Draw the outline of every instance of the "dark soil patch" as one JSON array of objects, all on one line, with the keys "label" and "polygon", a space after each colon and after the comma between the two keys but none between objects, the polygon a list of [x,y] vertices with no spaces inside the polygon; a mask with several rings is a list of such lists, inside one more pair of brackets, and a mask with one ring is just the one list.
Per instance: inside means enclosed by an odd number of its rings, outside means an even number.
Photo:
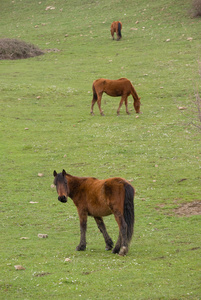
[{"label": "dark soil patch", "polygon": [[178,208],[172,210],[174,211],[176,215],[181,216],[186,216],[188,217],[194,215],[201,215],[201,201],[197,200],[199,201],[194,201],[189,203],[185,203],[181,204]]},{"label": "dark soil patch", "polygon": [[[189,217],[193,215],[201,215],[201,200],[194,200],[196,201],[186,203],[178,204],[180,205],[176,208],[172,208],[171,210],[170,204],[158,204],[158,207],[155,209],[158,210],[167,209],[167,205],[168,207],[168,215],[172,215],[172,212],[176,215],[180,217],[184,216]],[[175,203],[171,205],[174,205],[174,207],[176,202],[177,204],[177,200],[175,200]]]},{"label": "dark soil patch", "polygon": [[47,272],[43,272],[41,273],[36,274],[33,276],[38,277],[43,277],[49,275],[51,275],[51,273]]},{"label": "dark soil patch", "polygon": [[4,38],[6,39],[0,39],[0,60],[7,60],[24,59],[37,56],[44,54],[44,52],[37,47],[31,44],[15,39],[10,39]]}]

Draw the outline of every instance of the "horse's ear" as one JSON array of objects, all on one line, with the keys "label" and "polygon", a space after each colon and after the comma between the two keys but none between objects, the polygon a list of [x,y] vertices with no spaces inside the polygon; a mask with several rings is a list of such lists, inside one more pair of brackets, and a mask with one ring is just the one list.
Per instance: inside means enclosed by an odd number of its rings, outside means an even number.
[{"label": "horse's ear", "polygon": [[54,169],[53,176],[56,177],[57,175],[57,173]]},{"label": "horse's ear", "polygon": [[65,176],[66,174],[66,172],[63,168],[62,175]]},{"label": "horse's ear", "polygon": [[139,97],[139,100],[141,100],[141,97]]}]

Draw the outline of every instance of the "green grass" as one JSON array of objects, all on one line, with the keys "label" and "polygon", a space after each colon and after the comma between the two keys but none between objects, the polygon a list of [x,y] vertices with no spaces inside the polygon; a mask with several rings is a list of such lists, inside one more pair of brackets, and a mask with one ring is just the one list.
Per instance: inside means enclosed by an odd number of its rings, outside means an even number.
[{"label": "green grass", "polygon": [[[0,148],[1,248],[0,266],[1,270],[1,299],[200,299],[200,215],[177,217],[172,210],[180,204],[200,199],[200,132],[188,122],[192,117],[191,106],[195,90],[200,88],[198,64],[200,60],[200,19],[190,19],[188,1],[118,1],[40,1],[16,1],[1,1],[0,38],[20,38],[43,49],[58,49],[58,52],[48,52],[42,56],[25,60],[11,61],[0,61],[0,131]],[[70,199],[66,205],[59,204],[55,189],[51,187],[54,168],[59,172],[63,169],[74,175],[104,178],[120,176],[130,180],[136,190],[135,205],[136,220],[135,231],[128,255],[123,258],[104,251],[104,242],[92,218],[88,220],[87,247],[86,252],[76,252],[75,248],[79,242],[79,221],[75,207]],[[96,104],[94,108],[95,117],[89,116],[92,97],[92,81],[101,77],[116,79],[124,76],[132,81],[142,101],[142,113],[137,119],[130,96],[129,101],[130,116],[126,115],[124,106],[120,112],[120,117],[116,116],[119,99],[103,95],[102,107],[106,116],[101,118]],[[110,23],[118,18],[123,22],[122,41],[112,41],[110,35]],[[119,233],[114,216],[105,218],[106,226],[115,242]],[[48,239],[38,239],[39,232],[48,234]],[[22,265],[26,270],[16,271],[14,265]],[[44,10],[49,5],[55,6],[54,10]],[[183,111],[178,110],[178,106],[188,107]],[[70,262],[64,262],[65,258],[70,258]],[[30,238],[24,241],[21,237]]]}]

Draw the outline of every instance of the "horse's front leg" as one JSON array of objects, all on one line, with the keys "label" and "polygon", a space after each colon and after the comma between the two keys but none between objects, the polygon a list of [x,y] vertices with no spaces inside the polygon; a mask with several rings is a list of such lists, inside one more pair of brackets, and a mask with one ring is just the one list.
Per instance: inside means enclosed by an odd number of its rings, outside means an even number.
[{"label": "horse's front leg", "polygon": [[118,109],[117,110],[117,115],[119,115],[120,111],[120,109],[125,99],[125,98],[124,94],[121,98]]},{"label": "horse's front leg", "polygon": [[102,233],[105,240],[106,246],[105,250],[111,250],[113,247],[113,242],[111,238],[108,234],[104,223],[102,218],[100,217],[94,217],[94,218],[101,233]]},{"label": "horse's front leg", "polygon": [[78,211],[80,222],[80,242],[78,246],[76,247],[76,251],[84,251],[86,248],[86,237],[87,221],[87,214],[83,213]]},{"label": "horse's front leg", "polygon": [[126,97],[125,100],[126,113],[129,115],[130,114],[128,110],[128,97]]}]

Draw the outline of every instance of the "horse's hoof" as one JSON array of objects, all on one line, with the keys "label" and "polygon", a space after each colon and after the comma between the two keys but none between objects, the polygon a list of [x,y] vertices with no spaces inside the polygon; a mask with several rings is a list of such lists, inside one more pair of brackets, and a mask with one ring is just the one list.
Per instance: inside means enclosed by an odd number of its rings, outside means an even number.
[{"label": "horse's hoof", "polygon": [[112,249],[113,248],[107,247],[106,246],[105,250],[108,251]]},{"label": "horse's hoof", "polygon": [[120,249],[121,248],[114,248],[112,251],[112,253],[117,254],[115,253],[119,253]]},{"label": "horse's hoof", "polygon": [[111,246],[106,246],[105,249],[107,251],[111,250],[113,247]]},{"label": "horse's hoof", "polygon": [[94,113],[92,112],[90,112],[91,116],[94,116]]},{"label": "horse's hoof", "polygon": [[77,246],[76,249],[76,251],[84,251],[86,248],[86,246]]},{"label": "horse's hoof", "polygon": [[124,246],[120,249],[119,256],[125,256],[127,254],[128,250],[128,248]]}]

